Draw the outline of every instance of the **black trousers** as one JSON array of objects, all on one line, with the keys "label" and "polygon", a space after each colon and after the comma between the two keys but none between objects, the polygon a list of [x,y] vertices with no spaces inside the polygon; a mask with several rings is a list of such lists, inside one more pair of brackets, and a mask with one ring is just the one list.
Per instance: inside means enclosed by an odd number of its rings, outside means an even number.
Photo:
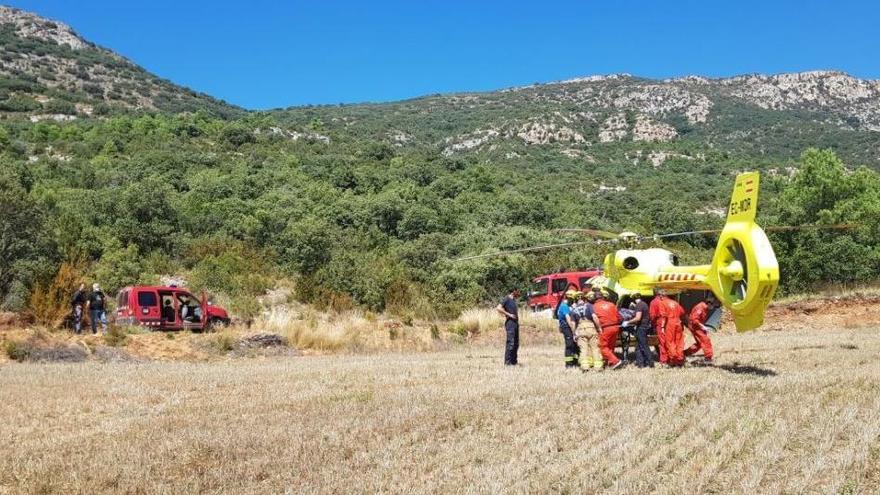
[{"label": "black trousers", "polygon": [[637,327],[635,332],[636,338],[636,343],[635,362],[638,367],[653,367],[654,365],[653,355],[648,344],[648,336],[649,328],[639,328]]},{"label": "black trousers", "polygon": [[574,338],[572,329],[570,327],[567,323],[561,322],[560,325],[560,330],[563,335],[565,343],[565,367],[579,367],[579,359],[580,349]]},{"label": "black trousers", "polygon": [[517,320],[507,320],[505,323],[506,341],[504,361],[504,365],[516,365],[518,362],[519,334],[519,325]]}]

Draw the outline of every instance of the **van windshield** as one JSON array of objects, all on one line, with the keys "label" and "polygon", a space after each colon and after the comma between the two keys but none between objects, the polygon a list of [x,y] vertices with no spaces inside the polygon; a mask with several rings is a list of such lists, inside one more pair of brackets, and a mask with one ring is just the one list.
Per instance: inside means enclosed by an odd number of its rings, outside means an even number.
[{"label": "van windshield", "polygon": [[138,292],[138,305],[142,307],[150,307],[157,306],[158,300],[157,296],[155,292],[141,291],[143,292]]}]

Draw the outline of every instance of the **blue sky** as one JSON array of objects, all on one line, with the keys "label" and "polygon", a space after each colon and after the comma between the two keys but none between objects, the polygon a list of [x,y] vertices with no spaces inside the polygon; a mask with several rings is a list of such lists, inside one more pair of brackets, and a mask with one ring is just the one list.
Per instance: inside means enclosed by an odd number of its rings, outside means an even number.
[{"label": "blue sky", "polygon": [[128,57],[158,75],[248,108],[262,109],[295,105],[394,100],[434,93],[493,89],[594,74],[624,72],[655,78],[692,74],[723,76],[754,72],[772,73],[819,69],[839,69],[863,78],[880,78],[880,1],[611,1],[563,1],[553,2],[422,0],[372,2],[255,0],[250,2],[166,0],[0,0],[69,24],[84,37]]}]

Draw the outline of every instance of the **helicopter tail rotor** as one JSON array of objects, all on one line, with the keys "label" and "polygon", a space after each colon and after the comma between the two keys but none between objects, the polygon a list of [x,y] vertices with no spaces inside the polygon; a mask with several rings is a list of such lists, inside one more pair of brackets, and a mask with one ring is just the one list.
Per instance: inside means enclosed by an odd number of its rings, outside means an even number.
[{"label": "helicopter tail rotor", "polygon": [[771,301],[779,282],[779,267],[771,244],[763,230],[755,221],[758,194],[759,174],[752,172],[739,175],[736,180],[726,224],[719,237],[712,263],[704,280],[721,303],[731,311],[737,330],[742,331],[754,329],[763,323],[764,311]]}]

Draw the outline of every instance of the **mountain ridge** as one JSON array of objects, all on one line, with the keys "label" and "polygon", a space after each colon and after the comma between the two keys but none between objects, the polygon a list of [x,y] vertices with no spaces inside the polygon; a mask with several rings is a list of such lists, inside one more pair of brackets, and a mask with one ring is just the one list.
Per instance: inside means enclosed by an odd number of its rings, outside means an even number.
[{"label": "mountain ridge", "polygon": [[233,117],[243,115],[243,110],[206,94],[200,93],[154,75],[123,56],[85,39],[67,24],[12,7],[0,5],[0,112],[7,114],[23,114],[34,120],[67,120],[122,111],[164,111],[173,112],[205,110],[220,116]]}]

